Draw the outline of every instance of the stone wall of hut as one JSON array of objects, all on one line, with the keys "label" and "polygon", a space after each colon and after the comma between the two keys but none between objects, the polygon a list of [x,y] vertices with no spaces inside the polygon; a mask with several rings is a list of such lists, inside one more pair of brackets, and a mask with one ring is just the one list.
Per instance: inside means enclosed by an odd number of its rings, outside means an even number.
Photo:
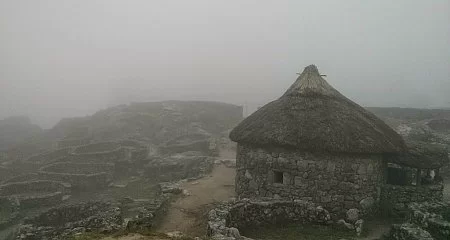
[{"label": "stone wall of hut", "polygon": [[[281,149],[272,149],[268,150],[250,147],[239,144],[237,154],[236,191],[239,197],[259,198],[266,197],[311,201],[322,206],[335,216],[342,215],[347,209],[357,208],[369,211],[372,208],[376,207],[380,194],[380,187],[384,181],[384,171],[385,167],[381,155],[351,155],[324,153],[312,153],[296,151],[288,151]],[[280,172],[282,176],[282,182],[280,182]]]}]

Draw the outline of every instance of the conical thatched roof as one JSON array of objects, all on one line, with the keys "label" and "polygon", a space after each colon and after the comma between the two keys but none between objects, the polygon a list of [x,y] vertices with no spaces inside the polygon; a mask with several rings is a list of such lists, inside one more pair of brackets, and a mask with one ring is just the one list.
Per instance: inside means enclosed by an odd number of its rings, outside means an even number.
[{"label": "conical thatched roof", "polygon": [[449,150],[446,145],[438,144],[432,144],[424,142],[418,141],[406,141],[407,151],[401,154],[388,156],[387,160],[396,163],[410,167],[416,168],[427,169],[437,169],[449,164]]},{"label": "conical thatched roof", "polygon": [[403,151],[404,147],[403,139],[392,129],[376,116],[350,100],[337,91],[322,78],[316,66],[312,65],[306,67],[293,85],[279,99],[269,103],[242,121],[229,135],[232,140],[239,143],[261,146],[271,146],[291,148],[313,151],[344,152],[353,153],[389,153]]}]

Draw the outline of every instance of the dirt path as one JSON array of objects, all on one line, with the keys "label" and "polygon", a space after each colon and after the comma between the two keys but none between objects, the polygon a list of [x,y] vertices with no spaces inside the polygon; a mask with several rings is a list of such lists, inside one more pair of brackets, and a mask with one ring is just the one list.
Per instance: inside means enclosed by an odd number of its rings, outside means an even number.
[{"label": "dirt path", "polygon": [[[190,196],[181,197],[173,202],[161,224],[157,231],[162,232],[167,232],[180,231],[190,236],[196,236],[200,237],[206,235],[206,215],[213,203],[228,200],[235,195],[234,188],[235,168],[229,168],[223,165],[216,165],[213,170],[210,176],[198,180],[193,182],[186,182],[181,187],[189,192]],[[235,153],[232,151],[223,151],[219,154],[221,159],[229,159],[235,157]]]}]

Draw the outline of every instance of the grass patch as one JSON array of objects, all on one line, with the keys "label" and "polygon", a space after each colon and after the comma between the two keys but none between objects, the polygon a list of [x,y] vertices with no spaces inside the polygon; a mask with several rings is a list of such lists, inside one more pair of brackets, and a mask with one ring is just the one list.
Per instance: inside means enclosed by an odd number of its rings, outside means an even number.
[{"label": "grass patch", "polygon": [[276,226],[272,226],[242,230],[242,235],[252,238],[256,239],[267,240],[330,240],[339,240],[343,238],[351,240],[356,238],[355,232],[342,230],[342,229],[335,226],[311,225],[302,225],[298,225]]}]

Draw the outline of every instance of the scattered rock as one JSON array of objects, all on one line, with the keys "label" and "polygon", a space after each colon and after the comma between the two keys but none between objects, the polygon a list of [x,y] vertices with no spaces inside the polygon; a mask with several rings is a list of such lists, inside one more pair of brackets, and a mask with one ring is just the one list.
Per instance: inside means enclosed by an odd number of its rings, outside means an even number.
[{"label": "scattered rock", "polygon": [[355,228],[352,224],[348,223],[343,219],[339,219],[341,220],[338,220],[337,224],[344,227],[345,229],[350,230],[354,230]]},{"label": "scattered rock", "polygon": [[346,213],[346,220],[353,224],[354,223],[359,219],[359,210],[357,209],[349,209]]},{"label": "scattered rock", "polygon": [[182,194],[185,196],[191,196],[191,193],[187,190],[183,189]]},{"label": "scattered rock", "polygon": [[363,226],[364,222],[362,219],[360,219],[356,221],[355,224],[355,230],[358,237],[360,236],[363,230]]},{"label": "scattered rock", "polygon": [[367,197],[360,201],[360,205],[362,209],[362,210],[366,212],[371,210],[375,203],[375,201],[373,197]]}]

